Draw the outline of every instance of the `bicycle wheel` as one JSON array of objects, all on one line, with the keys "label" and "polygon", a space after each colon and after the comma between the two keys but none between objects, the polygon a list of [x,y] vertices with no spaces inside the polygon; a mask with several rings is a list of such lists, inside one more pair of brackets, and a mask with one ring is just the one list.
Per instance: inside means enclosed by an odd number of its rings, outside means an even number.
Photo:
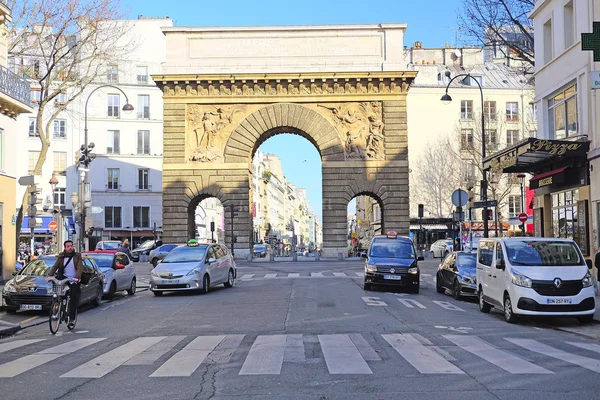
[{"label": "bicycle wheel", "polygon": [[51,305],[49,315],[49,322],[50,330],[52,334],[56,334],[59,328],[61,321],[62,316],[61,314],[62,308],[62,304],[60,300],[54,299]]}]

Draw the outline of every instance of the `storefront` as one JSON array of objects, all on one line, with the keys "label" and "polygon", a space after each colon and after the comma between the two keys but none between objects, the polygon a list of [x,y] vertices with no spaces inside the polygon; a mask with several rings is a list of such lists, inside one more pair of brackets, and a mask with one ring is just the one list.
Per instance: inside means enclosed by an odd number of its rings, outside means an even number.
[{"label": "storefront", "polygon": [[575,239],[586,257],[591,257],[590,245],[591,229],[589,173],[587,155],[590,143],[586,140],[571,141],[567,140],[550,140],[529,138],[484,159],[482,167],[493,175],[505,173],[516,173],[523,172],[531,174],[530,186],[535,192],[533,216],[534,237],[558,237]]}]

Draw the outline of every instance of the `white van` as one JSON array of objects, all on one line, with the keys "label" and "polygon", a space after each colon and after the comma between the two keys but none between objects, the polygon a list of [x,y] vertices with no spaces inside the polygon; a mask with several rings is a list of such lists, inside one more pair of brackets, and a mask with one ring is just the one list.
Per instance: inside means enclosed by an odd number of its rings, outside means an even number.
[{"label": "white van", "polygon": [[518,237],[520,238],[497,238],[481,239],[478,247],[476,277],[478,285],[479,310],[487,314],[493,306],[504,311],[506,322],[515,323],[519,315],[572,316],[576,317],[582,322],[592,322],[595,309],[594,284],[590,271],[591,263],[587,264],[577,244],[571,239]]}]

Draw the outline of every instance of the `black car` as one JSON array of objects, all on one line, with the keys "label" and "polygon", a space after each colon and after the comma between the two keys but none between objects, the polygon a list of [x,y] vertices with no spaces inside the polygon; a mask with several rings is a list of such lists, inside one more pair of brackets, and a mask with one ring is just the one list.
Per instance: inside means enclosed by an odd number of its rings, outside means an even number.
[{"label": "black car", "polygon": [[138,263],[140,259],[140,255],[149,255],[150,252],[163,244],[162,240],[158,240],[156,241],[152,240],[148,240],[144,242],[139,246],[131,251],[131,260]]},{"label": "black car", "polygon": [[461,251],[456,251],[449,254],[440,265],[436,274],[436,289],[438,293],[444,293],[446,289],[450,289],[457,300],[464,296],[476,296],[477,287],[476,276],[476,253]]},{"label": "black car", "polygon": [[413,293],[418,293],[420,286],[420,271],[417,262],[425,259],[420,256],[417,257],[414,245],[411,239],[407,237],[400,237],[394,232],[388,232],[387,236],[378,236],[372,239],[371,243],[367,252],[362,254],[363,258],[366,258],[365,268],[364,289],[369,291],[373,285],[387,285],[406,288]]},{"label": "black car", "polygon": [[[32,260],[11,279],[6,284],[2,292],[2,302],[5,308],[9,312],[15,312],[18,310],[44,310],[49,308],[53,297],[47,293],[47,288],[52,284],[45,281],[49,271],[56,259],[56,255],[52,256],[45,256]],[[83,255],[83,273],[90,277],[87,284],[81,284],[81,293],[80,304],[84,304],[90,302],[96,306],[100,305],[101,298],[103,293],[103,285],[102,274],[97,267],[94,261],[89,257]]]}]

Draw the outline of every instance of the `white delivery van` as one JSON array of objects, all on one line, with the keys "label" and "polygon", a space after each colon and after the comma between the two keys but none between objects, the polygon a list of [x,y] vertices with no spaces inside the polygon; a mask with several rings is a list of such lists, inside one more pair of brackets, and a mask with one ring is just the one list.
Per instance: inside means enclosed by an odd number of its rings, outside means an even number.
[{"label": "white delivery van", "polygon": [[504,311],[506,322],[515,323],[519,315],[543,316],[575,316],[582,322],[592,322],[595,309],[595,299],[592,277],[590,273],[591,263],[587,264],[577,244],[571,239],[517,237],[519,238],[497,238],[481,239],[477,252],[477,264],[476,277],[478,285],[479,310],[487,314],[493,306]]}]

